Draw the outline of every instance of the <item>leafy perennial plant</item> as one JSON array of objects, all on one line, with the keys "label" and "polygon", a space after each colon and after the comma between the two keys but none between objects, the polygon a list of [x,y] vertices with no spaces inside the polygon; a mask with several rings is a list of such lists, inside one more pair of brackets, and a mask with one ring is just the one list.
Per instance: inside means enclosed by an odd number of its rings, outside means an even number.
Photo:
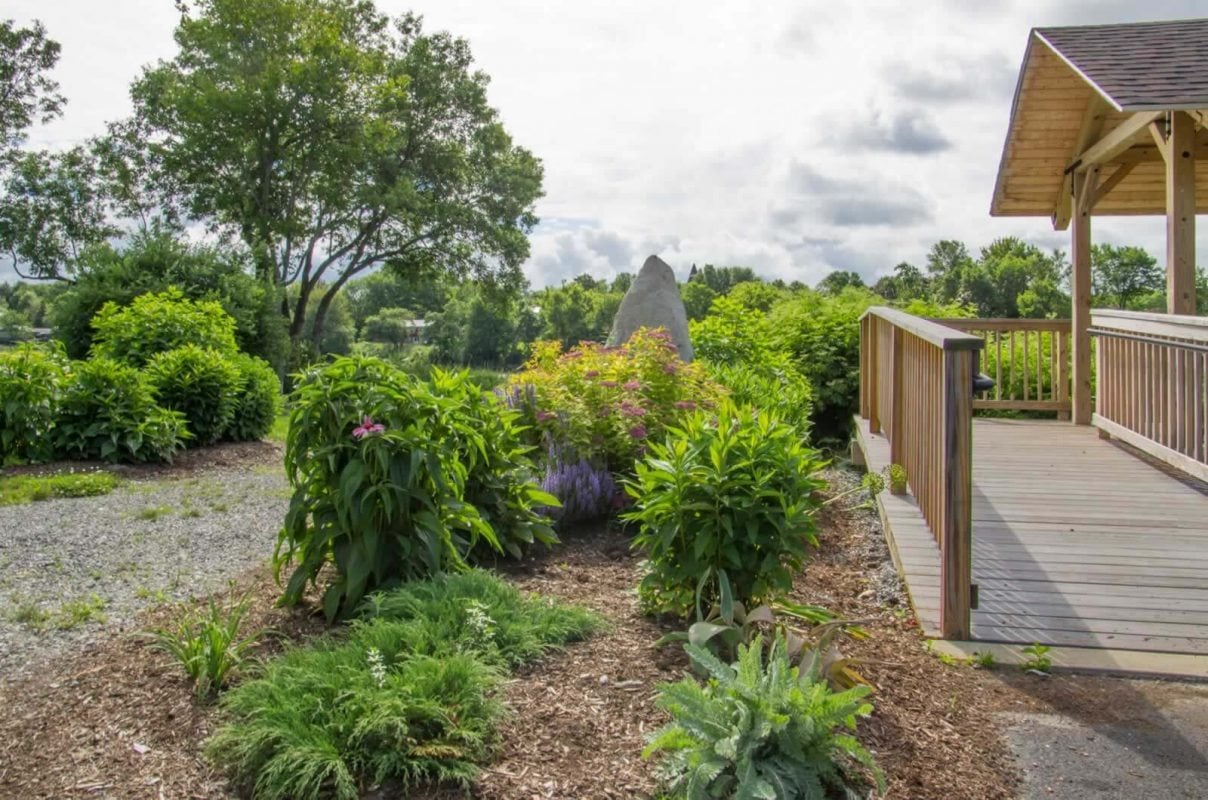
[{"label": "leafy perennial plant", "polygon": [[672,722],[653,737],[644,754],[667,753],[660,769],[675,796],[687,800],[711,800],[715,798],[850,798],[864,796],[864,780],[856,767],[865,767],[883,792],[885,783],[870,754],[844,729],[855,730],[856,718],[869,715],[873,707],[862,700],[871,689],[861,686],[835,693],[812,666],[794,667],[786,653],[784,639],[773,640],[764,663],[764,647],[759,637],[749,645],[740,647],[737,664],[727,665],[703,648],[691,645],[685,647],[694,664],[710,677],[703,687],[691,678],[661,687],[658,705],[672,716]]},{"label": "leafy perennial plant", "polygon": [[794,573],[802,567],[809,544],[816,544],[813,493],[826,485],[814,475],[824,466],[817,453],[804,445],[796,428],[769,413],[725,403],[714,414],[698,412],[686,418],[678,428],[671,428],[665,440],[652,442],[647,457],[638,463],[636,476],[624,484],[635,505],[621,517],[639,525],[633,544],[647,556],[647,572],[638,589],[646,608],[686,615],[695,606],[719,601],[721,581],[727,579],[734,598],[750,606],[790,589]]},{"label": "leafy perennial plant", "polygon": [[323,604],[328,618],[349,616],[366,593],[406,580],[464,567],[473,550],[517,554],[526,543],[555,541],[552,529],[536,508],[557,505],[557,500],[539,489],[515,428],[515,415],[494,396],[472,385],[464,373],[453,375],[434,370],[431,382],[422,382],[378,359],[347,356],[303,376],[293,397],[285,463],[294,492],[277,548],[277,568],[298,559],[282,600],[292,605],[327,562],[335,564],[336,578],[326,589]]}]

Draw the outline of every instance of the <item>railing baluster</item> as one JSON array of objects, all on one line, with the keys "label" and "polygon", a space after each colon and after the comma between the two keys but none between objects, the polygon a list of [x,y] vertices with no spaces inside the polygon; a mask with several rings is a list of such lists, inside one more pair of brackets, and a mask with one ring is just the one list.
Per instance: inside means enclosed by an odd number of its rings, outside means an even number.
[{"label": "railing baluster", "polygon": [[1092,333],[1096,336],[1099,355],[1098,394],[1103,401],[1091,422],[1105,432],[1204,481],[1208,476],[1208,318],[1103,310],[1092,313]]}]

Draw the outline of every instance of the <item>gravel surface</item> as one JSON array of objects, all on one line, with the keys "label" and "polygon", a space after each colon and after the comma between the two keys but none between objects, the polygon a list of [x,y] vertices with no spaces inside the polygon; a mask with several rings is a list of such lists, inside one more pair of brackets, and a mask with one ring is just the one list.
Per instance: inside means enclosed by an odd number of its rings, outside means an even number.
[{"label": "gravel surface", "polygon": [[287,484],[280,466],[244,464],[210,469],[166,480],[128,481],[110,495],[0,507],[0,683],[17,677],[51,657],[81,648],[104,635],[126,630],[137,613],[150,605],[212,592],[243,571],[269,560],[288,503]]}]

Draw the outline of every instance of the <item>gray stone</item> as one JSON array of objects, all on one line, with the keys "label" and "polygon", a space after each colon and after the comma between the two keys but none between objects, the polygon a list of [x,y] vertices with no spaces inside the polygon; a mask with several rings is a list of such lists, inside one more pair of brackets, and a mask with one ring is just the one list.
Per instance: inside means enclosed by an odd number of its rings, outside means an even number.
[{"label": "gray stone", "polygon": [[670,333],[682,360],[688,362],[692,360],[693,352],[688,332],[688,323],[685,308],[681,299],[673,270],[657,256],[652,255],[646,261],[625,295],[617,312],[608,341],[608,346],[617,346],[624,343],[640,328],[664,328]]}]

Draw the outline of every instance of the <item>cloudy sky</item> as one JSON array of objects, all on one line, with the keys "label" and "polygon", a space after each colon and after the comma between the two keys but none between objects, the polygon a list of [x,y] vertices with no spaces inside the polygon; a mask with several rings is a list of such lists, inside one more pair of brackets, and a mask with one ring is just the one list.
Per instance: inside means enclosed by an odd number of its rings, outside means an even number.
[{"label": "cloudy sky", "polygon": [[[941,238],[960,238],[976,249],[998,236],[1019,235],[1045,247],[1069,247],[1044,219],[990,219],[988,211],[1018,69],[1030,27],[1189,17],[1205,14],[1205,2],[1065,0],[891,2],[570,0],[377,0],[384,12],[422,12],[430,29],[447,29],[470,40],[478,62],[492,77],[491,96],[516,140],[544,159],[547,180],[526,271],[534,285],[554,284],[585,271],[602,278],[637,267],[648,254],[658,253],[684,277],[692,263],[743,264],[766,276],[814,283],[832,269],[853,269],[871,279],[903,260],[921,263],[930,244]],[[70,103],[63,118],[32,133],[31,145],[56,148],[79,142],[130,111],[127,87],[142,65],[174,54],[172,0],[7,0],[3,13],[23,23],[38,17],[64,48],[56,75]],[[1096,240],[1142,244],[1162,260],[1164,220],[1104,218],[1096,221]],[[1201,236],[1201,263],[1208,254],[1208,236]]]}]

